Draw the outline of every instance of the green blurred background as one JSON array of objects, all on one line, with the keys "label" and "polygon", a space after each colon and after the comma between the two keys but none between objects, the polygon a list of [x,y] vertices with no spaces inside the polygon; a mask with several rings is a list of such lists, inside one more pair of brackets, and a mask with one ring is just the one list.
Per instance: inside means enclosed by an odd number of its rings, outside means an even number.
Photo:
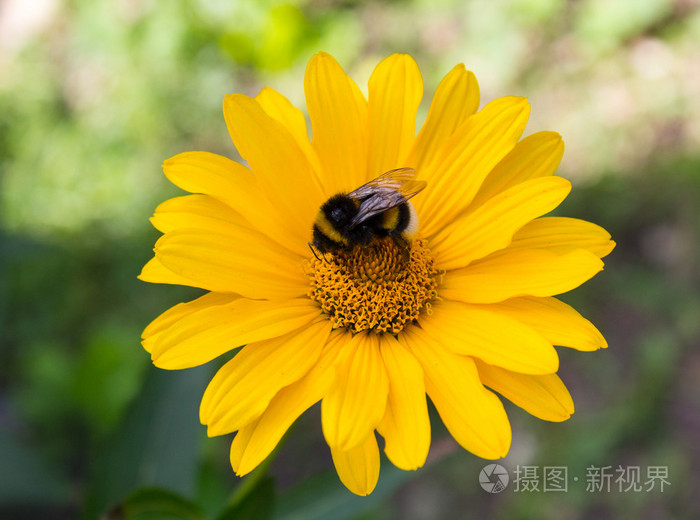
[{"label": "green blurred background", "polygon": [[[700,3],[696,0],[505,0],[500,2],[444,0],[170,0],[0,0],[0,519],[139,518],[443,518],[700,518],[700,156]],[[618,244],[601,275],[565,298],[599,326],[611,345],[607,351],[586,354],[561,350],[562,376],[574,396],[577,413],[565,424],[544,423],[507,404],[513,427],[513,448],[502,464],[512,471],[522,465],[569,467],[567,493],[505,491],[491,496],[480,488],[477,475],[486,462],[456,447],[437,420],[430,462],[418,473],[399,472],[384,460],[378,488],[368,499],[353,496],[337,481],[321,432],[317,408],[303,416],[267,470],[241,480],[233,476],[228,461],[229,438],[207,439],[197,416],[199,398],[218,362],[183,372],[155,370],[139,343],[140,332],[151,319],[174,303],[197,296],[196,290],[144,284],[135,279],[158,235],[147,221],[157,203],[180,193],[161,175],[160,162],[181,151],[206,150],[237,158],[220,111],[224,93],[254,93],[269,84],[303,107],[303,71],[310,56],[321,49],[334,55],[363,88],[375,63],[392,52],[411,52],[421,67],[427,89],[419,121],[441,77],[460,61],[477,74],[484,102],[503,95],[528,95],[534,110],[527,132],[553,129],[563,134],[568,148],[559,172],[576,186],[559,213],[594,221],[609,230]],[[586,492],[586,467],[640,466],[644,481],[648,466],[667,466],[670,486],[635,492]]]}]

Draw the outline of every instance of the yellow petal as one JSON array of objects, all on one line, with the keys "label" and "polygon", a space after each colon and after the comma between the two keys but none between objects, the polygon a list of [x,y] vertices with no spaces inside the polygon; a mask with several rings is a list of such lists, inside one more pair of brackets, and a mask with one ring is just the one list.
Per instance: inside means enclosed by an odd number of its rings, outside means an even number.
[{"label": "yellow petal", "polygon": [[233,441],[230,454],[232,467],[240,477],[254,469],[272,452],[287,430],[300,415],[323,397],[335,380],[335,372],[332,365],[338,353],[341,342],[337,341],[345,334],[339,331],[334,331],[320,357],[309,373],[297,382],[281,389],[259,419],[242,428]]},{"label": "yellow petal", "polygon": [[502,404],[496,395],[482,387],[473,359],[455,354],[442,346],[442,339],[432,337],[420,328],[412,326],[404,329],[398,340],[408,347],[423,367],[427,392],[445,425],[457,442],[466,449],[482,458],[493,459],[504,457],[508,452],[511,441],[511,431],[509,422]]},{"label": "yellow petal", "polygon": [[377,429],[385,440],[385,452],[390,461],[396,466],[404,470],[414,470],[424,465],[429,450],[431,433],[425,391],[423,370],[413,355],[391,336],[385,335],[380,338],[381,353],[389,379],[389,391],[386,412]]},{"label": "yellow petal", "polygon": [[555,132],[543,131],[531,135],[518,142],[514,148],[496,165],[486,178],[472,204],[476,207],[495,195],[529,179],[553,175],[559,164],[564,152],[564,144],[560,135]]},{"label": "yellow petal", "polygon": [[[247,448],[253,437],[258,424],[264,416],[264,411],[262,416],[242,428],[236,433],[231,445],[230,452],[230,459],[231,465],[237,476],[243,476],[250,471],[239,472],[240,462]],[[268,452],[256,466],[269,455]],[[272,451],[279,441],[278,439],[270,451]]]},{"label": "yellow petal", "polygon": [[258,180],[249,169],[227,158],[207,152],[186,152],[173,157],[163,162],[163,170],[168,179],[176,185],[189,192],[205,194],[215,198],[232,208],[246,219],[250,225],[254,226],[266,235],[290,250],[304,257],[308,256],[307,237],[301,242],[288,232],[273,207],[269,202],[258,185]]},{"label": "yellow petal", "polygon": [[513,237],[513,242],[509,245],[509,249],[519,248],[544,249],[561,254],[576,249],[584,249],[594,254],[600,258],[604,257],[612,251],[616,244],[610,239],[610,234],[600,226],[583,220],[564,217],[543,217],[530,222],[517,231]]},{"label": "yellow petal", "polygon": [[444,346],[457,354],[477,357],[488,363],[519,372],[534,374],[544,374],[556,372],[558,368],[558,356],[551,343],[533,329],[515,319],[492,310],[487,306],[481,306],[449,301],[444,301],[433,304],[433,314],[421,321],[421,325],[432,337],[441,339]]},{"label": "yellow petal", "polygon": [[423,83],[417,64],[408,54],[394,54],[385,59],[377,65],[369,80],[368,113],[369,135],[368,174],[370,179],[398,167],[407,166],[401,162],[406,158],[415,138],[415,122],[417,110],[423,94]]},{"label": "yellow petal", "polygon": [[206,229],[217,226],[221,221],[241,225],[245,227],[251,227],[249,223],[239,214],[234,211],[227,205],[208,195],[189,195],[170,199],[160,204],[156,209],[154,216],[150,219],[155,228],[164,233],[183,228],[199,228]]},{"label": "yellow petal", "polygon": [[510,243],[515,232],[528,222],[556,208],[569,193],[572,184],[560,177],[546,177],[526,181],[493,197],[472,212],[460,217],[441,231],[430,243],[430,247],[436,259],[436,264],[439,268],[449,270],[467,266],[471,262],[505,247]]},{"label": "yellow petal", "polygon": [[508,249],[467,267],[446,273],[440,288],[440,296],[449,299],[473,303],[494,303],[518,296],[549,296],[566,292],[579,286],[603,269],[603,263],[598,257],[587,251],[580,249],[561,255],[546,250],[532,249]]},{"label": "yellow petal", "polygon": [[301,149],[293,137],[281,123],[268,115],[257,101],[247,96],[236,94],[226,96],[224,100],[224,114],[231,138],[242,157],[247,161],[254,172],[260,188],[278,215],[284,219],[286,232],[293,236],[302,245],[309,241],[311,227],[317,210],[325,198],[318,177]]},{"label": "yellow petal", "polygon": [[[239,298],[240,296],[223,293],[209,293],[189,302],[177,304],[161,314],[148,325],[144,330],[142,334],[142,339],[150,339],[166,330],[175,324],[180,320],[191,314],[210,307],[222,305],[229,303]],[[152,340],[148,343],[152,346]],[[150,352],[149,348],[145,349]]]},{"label": "yellow petal", "polygon": [[168,269],[154,256],[143,268],[137,278],[145,282],[180,285],[197,287],[199,285],[194,281],[179,275]]},{"label": "yellow petal", "polygon": [[316,153],[311,145],[304,115],[298,108],[294,107],[286,97],[273,89],[267,87],[262,89],[255,99],[269,116],[275,119],[284,125],[306,157],[315,172],[320,172],[320,165]]},{"label": "yellow petal", "polygon": [[479,112],[471,116],[456,130],[421,168],[418,176],[428,182],[428,188],[414,199],[414,204],[421,218],[421,228],[423,236],[430,237],[452,221],[467,208],[489,172],[516,144],[525,127],[529,114],[529,105],[524,98],[507,97],[492,101]]},{"label": "yellow petal", "polygon": [[180,276],[193,281],[190,285],[195,285],[215,292],[234,292],[253,299],[277,299],[304,295],[308,288],[308,281],[302,269],[302,260],[255,231],[231,224],[222,224],[217,229],[187,229],[174,231],[165,235],[158,240],[155,247],[156,257],[168,269]]},{"label": "yellow petal", "polygon": [[213,436],[238,430],[255,420],[260,416],[280,389],[301,379],[312,367],[319,357],[330,332],[330,324],[326,319],[284,336],[247,345],[230,361],[223,366],[214,377],[205,391],[200,408],[200,421],[208,426],[208,435]]},{"label": "yellow petal", "polygon": [[607,347],[607,342],[595,326],[570,306],[552,297],[521,297],[507,300],[500,303],[492,304],[486,307],[509,316],[525,324],[535,330],[553,344],[583,351],[591,351]]},{"label": "yellow petal", "polygon": [[380,467],[379,451],[374,433],[370,433],[362,443],[355,447],[348,450],[343,450],[331,446],[331,453],[336,470],[341,481],[350,491],[357,495],[364,496],[369,495],[374,489],[378,480]]},{"label": "yellow petal", "polygon": [[476,364],[482,382],[534,416],[544,420],[559,422],[568,419],[574,412],[574,406],[572,398],[562,381],[556,374],[538,375],[530,375],[517,373],[483,363],[477,360]]},{"label": "yellow petal", "polygon": [[181,153],[163,162],[163,169],[166,177],[177,186],[192,193],[199,193],[209,195],[223,202],[233,208],[239,207],[247,215],[250,211],[257,214],[257,207],[253,204],[260,194],[255,178],[249,169],[230,159],[213,153],[198,151]]},{"label": "yellow petal", "polygon": [[425,161],[429,159],[457,128],[462,123],[478,109],[480,96],[478,83],[473,73],[466,70],[463,64],[459,64],[452,69],[440,83],[433,98],[426,120],[416,139],[406,165],[416,168],[420,172]]},{"label": "yellow petal", "polygon": [[154,364],[160,368],[169,369],[179,369],[201,365],[228,351],[244,345],[277,337],[290,333],[307,325],[320,315],[318,304],[306,298],[279,301],[257,300],[250,300],[246,298],[238,298],[227,303],[208,307],[182,317],[161,334],[153,338],[150,350]]},{"label": "yellow petal", "polygon": [[343,191],[348,192],[367,182],[369,178],[366,170],[367,160],[367,102],[357,86],[345,73],[338,63],[328,54],[322,52],[315,55],[310,61],[306,71],[304,84],[307,108],[312,126],[313,144],[321,164],[323,184],[328,195]]},{"label": "yellow petal", "polygon": [[389,385],[387,373],[380,352],[378,335],[371,333],[358,333],[345,345],[336,365],[337,380],[334,386],[324,398],[322,402],[322,423],[325,439],[330,446],[345,451],[360,445],[375,428],[385,413]]}]

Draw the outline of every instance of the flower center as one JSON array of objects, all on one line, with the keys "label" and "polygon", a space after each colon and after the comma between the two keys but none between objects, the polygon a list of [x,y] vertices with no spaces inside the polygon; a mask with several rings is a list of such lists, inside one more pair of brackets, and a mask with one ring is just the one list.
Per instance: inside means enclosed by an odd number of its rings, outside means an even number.
[{"label": "flower center", "polygon": [[409,251],[401,250],[392,239],[374,240],[368,246],[357,246],[349,252],[343,251],[310,260],[311,288],[308,295],[320,304],[335,328],[345,327],[353,333],[369,329],[378,333],[387,332],[398,334],[407,324],[416,320],[421,312],[431,313],[431,301],[437,298],[437,288],[441,274],[434,267],[434,259],[422,240],[414,240]]}]

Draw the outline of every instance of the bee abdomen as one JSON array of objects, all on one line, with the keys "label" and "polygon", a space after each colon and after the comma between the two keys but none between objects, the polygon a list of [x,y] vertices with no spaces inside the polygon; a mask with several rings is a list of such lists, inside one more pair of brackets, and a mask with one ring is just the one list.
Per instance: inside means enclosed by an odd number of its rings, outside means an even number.
[{"label": "bee abdomen", "polygon": [[395,233],[400,235],[403,239],[410,244],[417,237],[418,231],[418,219],[414,206],[409,202],[405,202],[399,206],[399,220],[396,228]]},{"label": "bee abdomen", "polygon": [[401,219],[400,212],[401,214],[401,207],[404,204],[391,208],[385,211],[382,215],[381,227],[389,232],[392,232],[398,229]]}]

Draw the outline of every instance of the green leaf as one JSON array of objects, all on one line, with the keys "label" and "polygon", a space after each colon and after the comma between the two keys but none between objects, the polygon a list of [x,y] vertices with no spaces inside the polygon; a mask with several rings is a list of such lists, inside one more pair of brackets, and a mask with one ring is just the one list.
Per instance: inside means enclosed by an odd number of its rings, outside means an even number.
[{"label": "green leaf", "polygon": [[417,473],[408,471],[402,471],[389,464],[384,464],[380,474],[379,482],[372,494],[366,497],[358,497],[345,488],[339,480],[334,471],[325,472],[314,476],[310,478],[281,495],[278,500],[273,518],[288,520],[324,520],[330,518],[337,520],[351,519],[372,511],[384,503],[391,494],[403,484],[412,478]]},{"label": "green leaf", "polygon": [[183,371],[171,372],[155,369],[149,370],[147,382],[120,427],[100,447],[93,464],[83,516],[87,519],[97,518],[106,508],[119,501],[127,494],[141,487],[155,486],[186,494],[193,494],[199,453],[201,426],[198,419],[199,401],[211,372],[206,366]]},{"label": "green leaf", "polygon": [[136,520],[166,517],[171,518],[200,520],[205,518],[204,513],[196,504],[176,493],[160,488],[144,488],[131,493],[116,510],[118,515],[126,520]]},{"label": "green leaf", "polygon": [[256,482],[254,487],[250,489],[248,493],[228,507],[217,516],[215,520],[266,520],[272,518],[272,514],[274,505],[275,493],[274,481],[272,477],[266,476]]},{"label": "green leaf", "polygon": [[128,405],[139,391],[145,370],[150,363],[142,348],[134,348],[134,339],[141,331],[133,326],[128,328],[124,323],[103,323],[91,333],[87,340],[79,362],[74,372],[70,374],[73,391],[73,399],[80,408],[94,434],[100,438],[114,429],[123,415]]}]

